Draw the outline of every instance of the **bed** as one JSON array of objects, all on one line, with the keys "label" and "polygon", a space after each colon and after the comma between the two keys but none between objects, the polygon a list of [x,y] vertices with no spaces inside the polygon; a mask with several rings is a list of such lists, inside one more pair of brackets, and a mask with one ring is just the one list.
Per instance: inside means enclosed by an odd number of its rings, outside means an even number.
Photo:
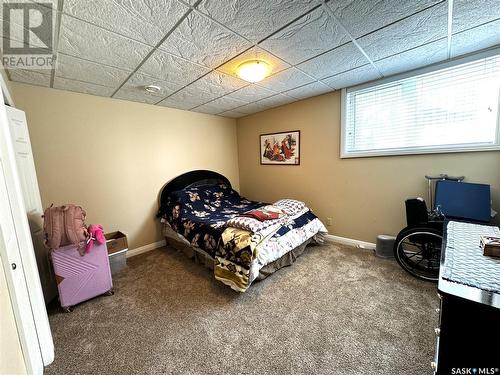
[{"label": "bed", "polygon": [[159,197],[159,210],[157,216],[161,220],[163,233],[168,244],[209,268],[213,269],[215,278],[238,292],[245,292],[253,281],[263,279],[282,267],[290,265],[303,253],[307,245],[322,243],[327,232],[325,226],[303,202],[289,199],[284,199],[271,204],[248,200],[232,189],[230,181],[222,175],[213,171],[203,170],[195,170],[183,174],[164,184]]}]

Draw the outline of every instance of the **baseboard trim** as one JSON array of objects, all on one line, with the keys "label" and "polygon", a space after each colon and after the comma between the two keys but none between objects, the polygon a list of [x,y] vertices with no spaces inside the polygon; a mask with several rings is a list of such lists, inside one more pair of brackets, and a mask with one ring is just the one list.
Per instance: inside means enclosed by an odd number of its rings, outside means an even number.
[{"label": "baseboard trim", "polygon": [[[364,249],[374,250],[376,245],[373,243],[358,240],[339,236],[331,235],[329,234],[325,236],[327,241],[342,244],[348,245]],[[161,240],[156,242],[139,247],[128,251],[127,254],[127,258],[129,258],[167,245],[165,240]]]},{"label": "baseboard trim", "polygon": [[328,234],[326,237],[327,242],[328,241],[333,242],[341,244],[353,246],[359,248],[370,250],[374,250],[376,246],[374,243],[367,242],[349,238],[338,236]]},{"label": "baseboard trim", "polygon": [[166,245],[166,241],[165,240],[161,240],[156,242],[139,247],[128,251],[127,254],[127,258],[128,258],[156,249],[162,247]]}]

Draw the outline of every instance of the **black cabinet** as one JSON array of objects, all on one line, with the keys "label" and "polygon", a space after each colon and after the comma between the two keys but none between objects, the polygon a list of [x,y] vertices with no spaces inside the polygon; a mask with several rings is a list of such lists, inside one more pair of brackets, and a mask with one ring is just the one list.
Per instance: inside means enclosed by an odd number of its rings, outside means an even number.
[{"label": "black cabinet", "polygon": [[441,292],[440,323],[436,331],[438,345],[437,352],[437,374],[497,374],[500,366],[500,350],[498,343],[500,336],[500,310],[495,307],[473,301],[451,294]]}]

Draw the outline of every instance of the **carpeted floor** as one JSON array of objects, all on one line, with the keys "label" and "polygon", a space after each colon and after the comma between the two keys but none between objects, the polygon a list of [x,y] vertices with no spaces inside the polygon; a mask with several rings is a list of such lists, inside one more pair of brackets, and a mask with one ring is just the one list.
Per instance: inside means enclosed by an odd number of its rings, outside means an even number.
[{"label": "carpeted floor", "polygon": [[48,313],[55,344],[56,359],[46,370],[46,374],[352,374],[429,374],[434,348],[433,329],[438,318],[434,310],[438,305],[435,285],[408,276],[394,261],[376,258],[370,251],[329,244],[308,248],[293,266],[282,269],[265,280],[254,284],[245,294],[239,294],[215,281],[210,271],[172,249],[160,249],[129,259],[129,267],[114,277],[115,296],[101,297],[81,304],[70,315],[53,306]]}]

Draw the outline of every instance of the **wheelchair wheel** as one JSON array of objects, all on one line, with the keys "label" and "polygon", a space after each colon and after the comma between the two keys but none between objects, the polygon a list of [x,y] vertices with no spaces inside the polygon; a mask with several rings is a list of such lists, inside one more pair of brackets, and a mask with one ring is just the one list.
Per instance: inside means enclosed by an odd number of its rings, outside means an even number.
[{"label": "wheelchair wheel", "polygon": [[440,259],[442,240],[442,231],[434,228],[426,227],[413,227],[403,229],[398,235],[395,242],[394,251],[395,258],[402,268],[414,276],[424,280],[437,281],[439,274]]}]

